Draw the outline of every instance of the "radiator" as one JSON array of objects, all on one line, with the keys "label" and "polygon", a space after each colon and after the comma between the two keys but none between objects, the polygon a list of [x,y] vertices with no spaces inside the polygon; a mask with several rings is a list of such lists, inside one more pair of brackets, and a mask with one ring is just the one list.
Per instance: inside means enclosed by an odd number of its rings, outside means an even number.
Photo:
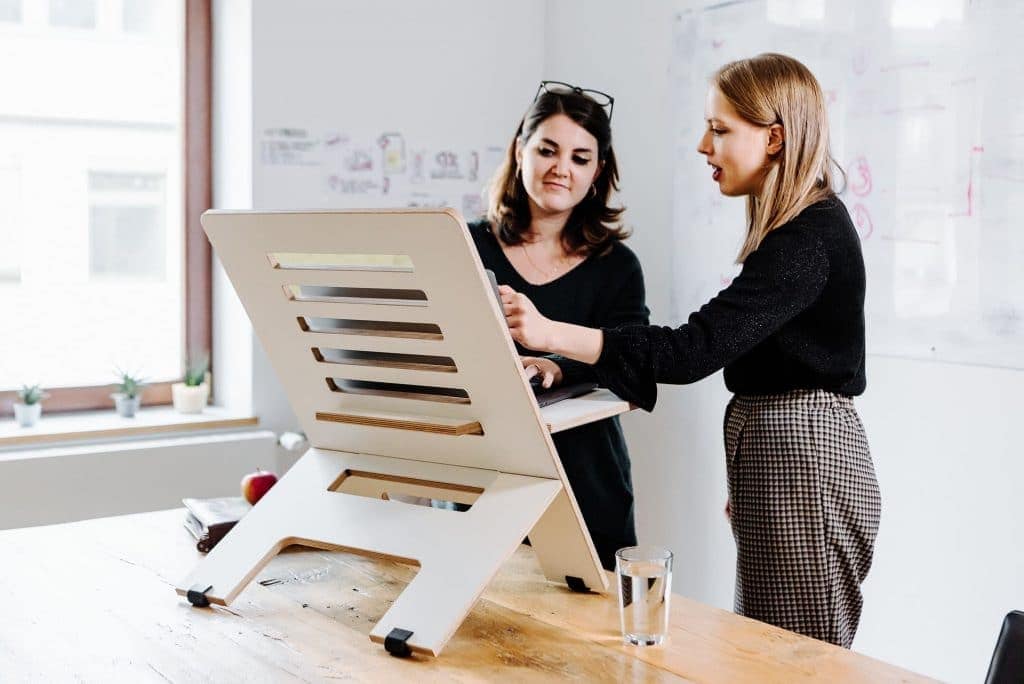
[{"label": "radiator", "polygon": [[33,526],[180,507],[182,498],[240,495],[240,478],[257,467],[274,470],[279,474],[294,459],[277,444],[276,434],[267,430],[247,431],[25,450],[0,452],[0,529]]}]

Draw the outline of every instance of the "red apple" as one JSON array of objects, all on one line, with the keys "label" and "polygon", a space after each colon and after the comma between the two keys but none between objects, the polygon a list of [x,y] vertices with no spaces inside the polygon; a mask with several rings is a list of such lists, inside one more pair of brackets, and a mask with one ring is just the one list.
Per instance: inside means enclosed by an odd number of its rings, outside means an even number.
[{"label": "red apple", "polygon": [[277,476],[272,472],[262,470],[259,468],[255,472],[245,475],[241,482],[241,492],[243,497],[251,504],[255,505],[278,480]]}]

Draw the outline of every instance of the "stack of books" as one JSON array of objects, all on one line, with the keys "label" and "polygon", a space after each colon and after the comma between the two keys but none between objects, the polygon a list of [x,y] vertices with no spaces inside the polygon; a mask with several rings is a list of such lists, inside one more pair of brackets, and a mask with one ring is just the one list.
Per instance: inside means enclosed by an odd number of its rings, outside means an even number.
[{"label": "stack of books", "polygon": [[210,551],[245,514],[251,509],[251,505],[241,497],[223,497],[206,499],[184,498],[182,501],[186,508],[186,514],[184,525],[196,540],[197,550],[204,553]]}]

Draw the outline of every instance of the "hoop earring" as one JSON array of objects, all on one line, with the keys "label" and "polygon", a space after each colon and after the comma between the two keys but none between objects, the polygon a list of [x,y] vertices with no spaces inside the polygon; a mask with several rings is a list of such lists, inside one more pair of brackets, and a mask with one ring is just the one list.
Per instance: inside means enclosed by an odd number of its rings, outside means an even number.
[{"label": "hoop earring", "polygon": [[596,198],[597,196],[596,184],[592,184],[589,195],[592,198]]},{"label": "hoop earring", "polygon": [[517,165],[517,167],[514,175],[515,179],[520,180],[521,180],[521,166]]}]

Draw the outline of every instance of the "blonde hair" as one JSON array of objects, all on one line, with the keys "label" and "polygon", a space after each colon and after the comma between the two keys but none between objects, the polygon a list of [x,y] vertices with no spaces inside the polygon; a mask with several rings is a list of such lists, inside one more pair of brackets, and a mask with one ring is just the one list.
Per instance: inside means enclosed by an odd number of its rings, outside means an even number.
[{"label": "blonde hair", "polygon": [[713,76],[712,83],[733,106],[741,118],[752,124],[766,127],[780,123],[784,132],[784,141],[781,149],[773,158],[759,195],[749,195],[747,201],[747,236],[736,260],[741,263],[756,249],[770,232],[791,220],[809,205],[834,195],[832,165],[845,180],[845,174],[832,157],[829,142],[827,111],[820,85],[812,73],[799,61],[781,54],[765,53],[752,58],[732,62],[720,68]]}]

